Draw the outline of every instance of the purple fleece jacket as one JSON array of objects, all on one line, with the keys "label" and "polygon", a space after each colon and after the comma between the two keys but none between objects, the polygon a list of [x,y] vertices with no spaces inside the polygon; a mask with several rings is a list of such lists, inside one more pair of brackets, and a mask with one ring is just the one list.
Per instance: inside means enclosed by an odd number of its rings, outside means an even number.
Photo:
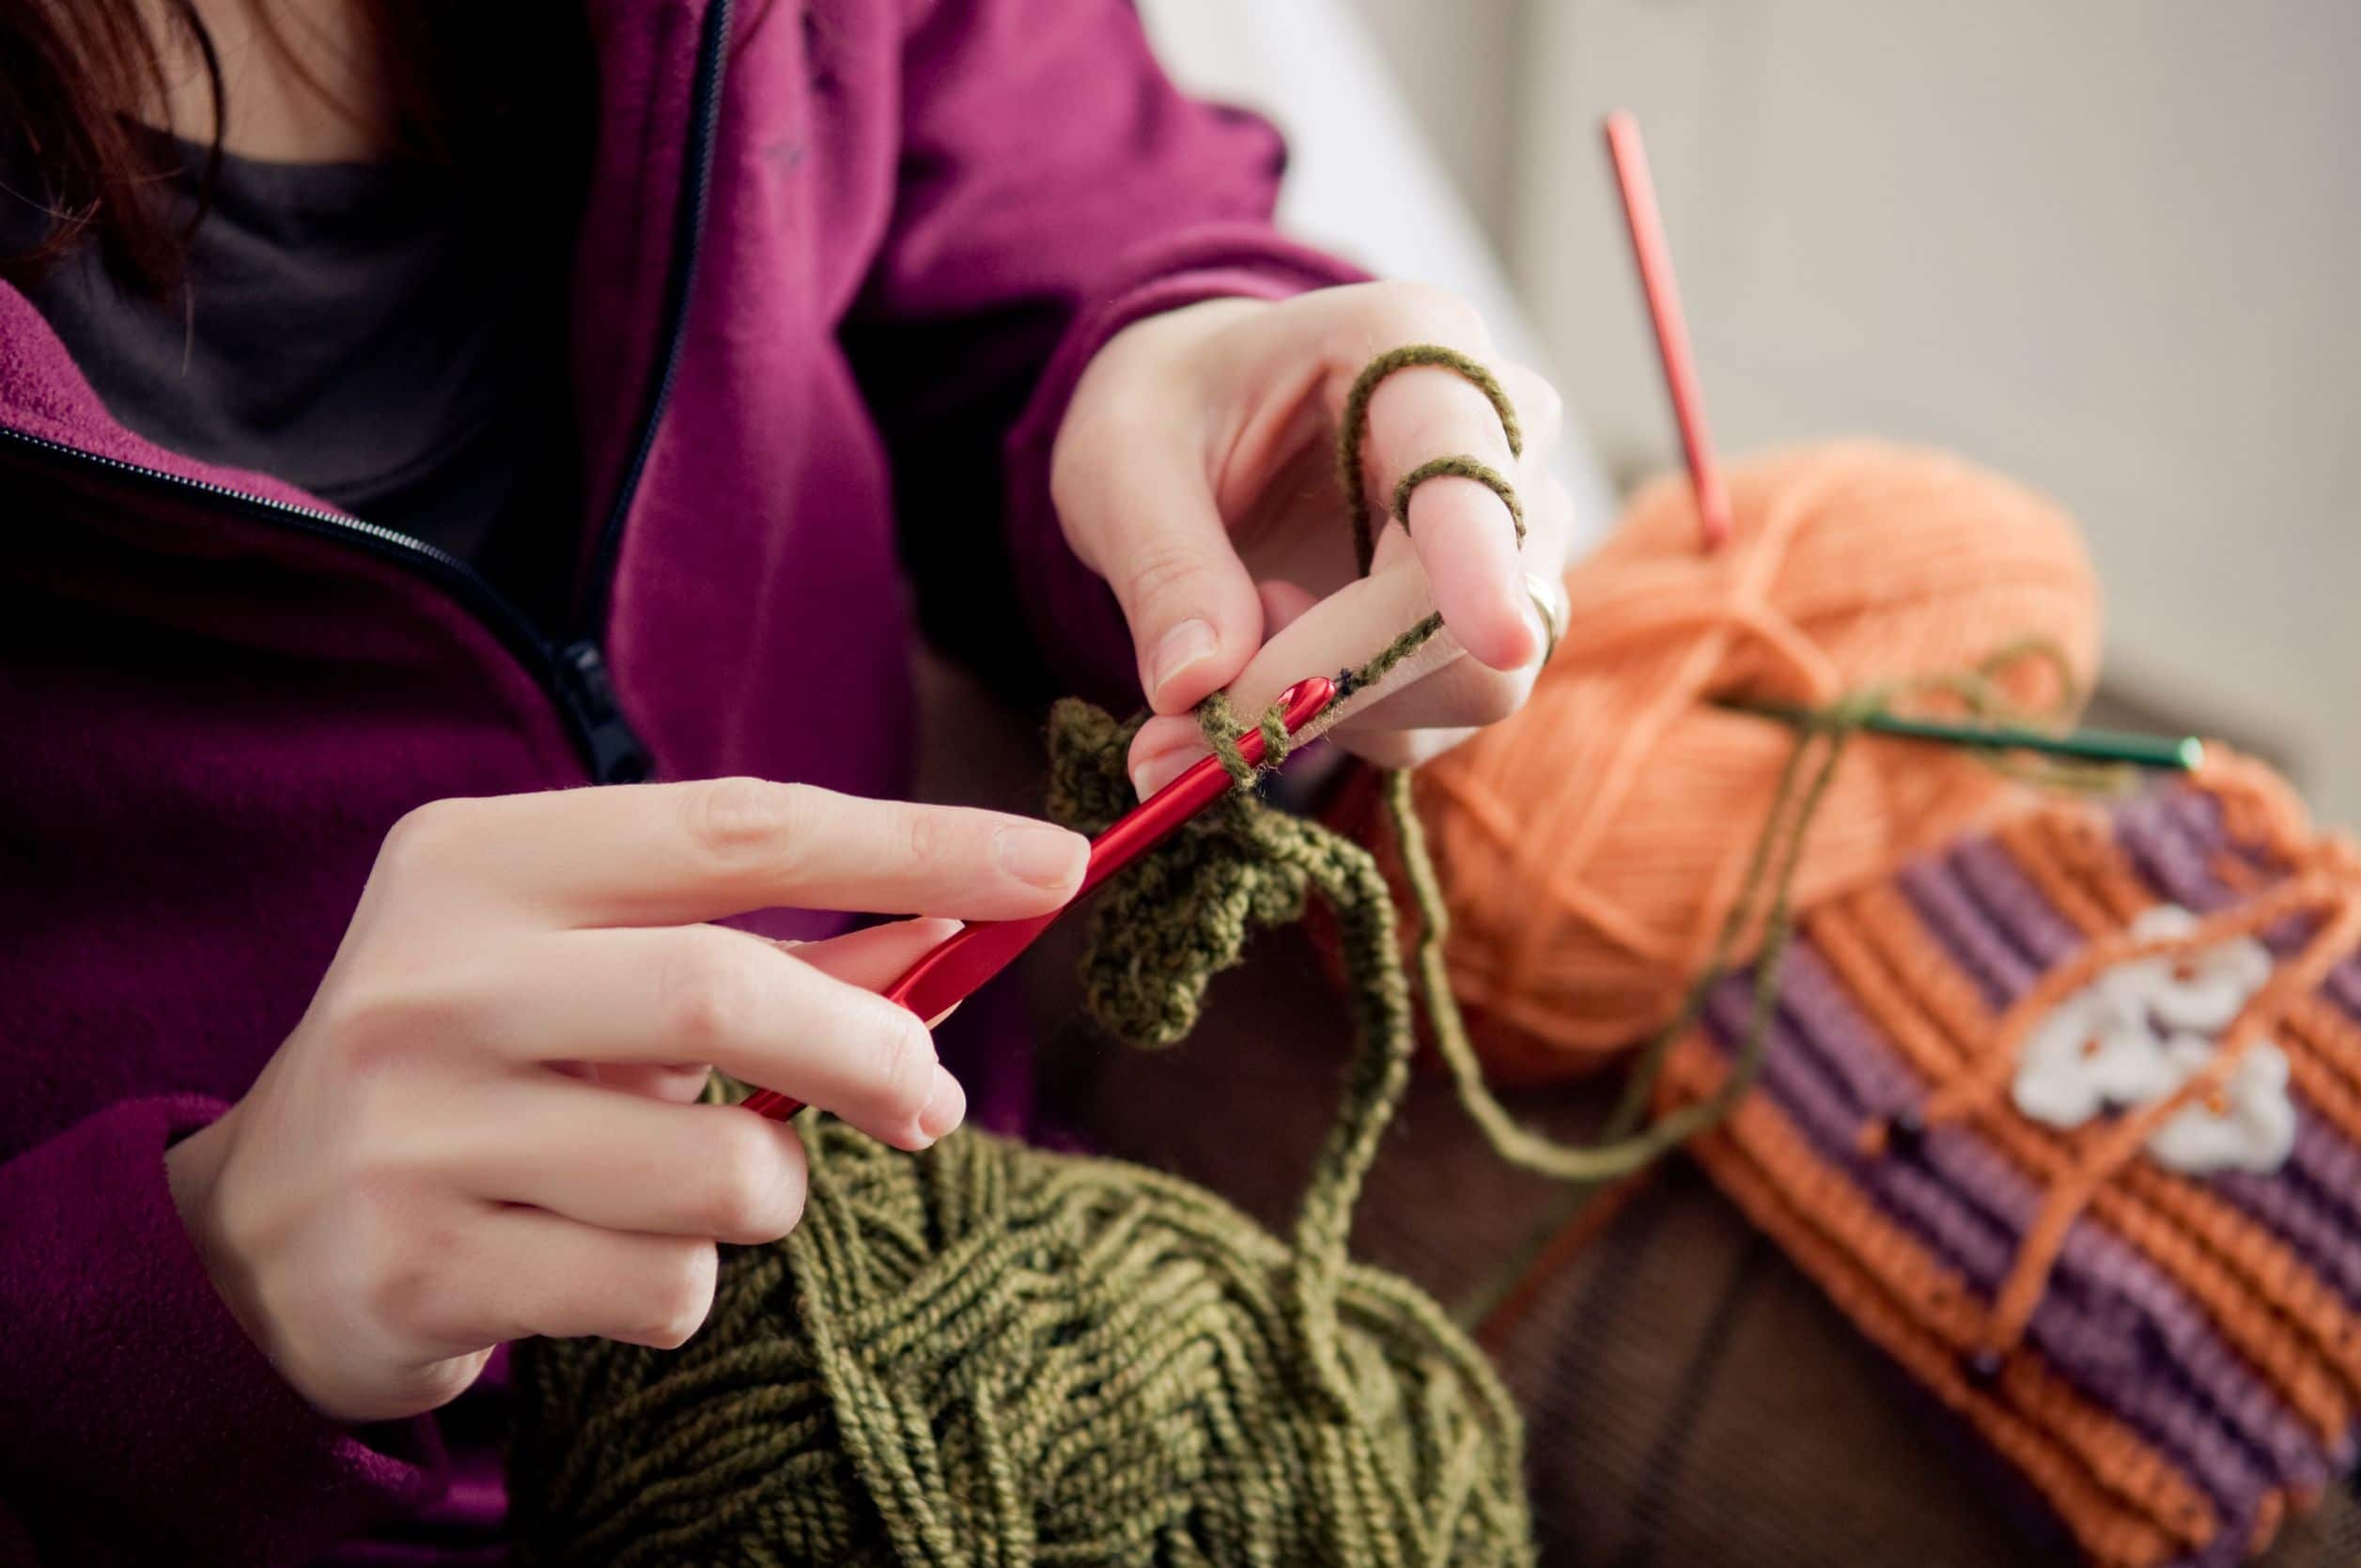
[{"label": "purple fleece jacket", "polygon": [[497,1379],[434,1419],[357,1430],[318,1417],[273,1372],[218,1300],[167,1196],[163,1151],[241,1094],[303,1010],[389,824],[420,801],[630,775],[607,691],[660,777],[752,773],[878,795],[905,787],[911,621],[899,551],[965,563],[1014,598],[983,607],[1000,641],[1034,637],[1066,683],[1136,701],[1127,640],[1109,594],[1066,551],[1047,500],[1046,454],[1075,377],[1110,333],[1146,313],[1217,295],[1279,296],[1358,275],[1269,230],[1281,148],[1261,121],[1181,100],[1157,71],[1125,0],[588,0],[602,114],[570,290],[587,506],[577,624],[547,639],[516,623],[464,573],[365,533],[271,476],[210,469],[139,440],[112,420],[26,300],[0,287],[0,716],[9,778],[0,816],[0,1560],[52,1563],[493,1560],[500,1555]]}]

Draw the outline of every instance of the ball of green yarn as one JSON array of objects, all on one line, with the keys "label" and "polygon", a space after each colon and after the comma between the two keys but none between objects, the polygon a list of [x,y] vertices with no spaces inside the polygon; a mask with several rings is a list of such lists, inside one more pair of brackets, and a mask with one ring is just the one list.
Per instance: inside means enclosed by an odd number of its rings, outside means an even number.
[{"label": "ball of green yarn", "polygon": [[522,1552],[536,1563],[596,1564],[1508,1564],[1531,1560],[1514,1411],[1483,1358],[1415,1286],[1350,1263],[1334,1282],[1331,1352],[1344,1375],[1340,1407],[1301,1336],[1290,1292],[1294,1251],[1210,1193],[1188,1183],[1116,1161],[1051,1154],[970,1131],[913,1157],[807,1113],[812,1185],[804,1223],[778,1247],[727,1250],[712,1320],[686,1348],[669,1354],[593,1339],[537,1343],[521,1353],[511,1481]]}]

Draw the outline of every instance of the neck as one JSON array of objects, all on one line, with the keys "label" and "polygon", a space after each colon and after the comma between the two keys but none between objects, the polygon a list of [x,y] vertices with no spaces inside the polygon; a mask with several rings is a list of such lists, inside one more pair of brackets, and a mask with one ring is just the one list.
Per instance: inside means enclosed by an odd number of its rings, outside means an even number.
[{"label": "neck", "polygon": [[225,113],[219,119],[202,52],[163,0],[151,0],[150,12],[163,43],[166,96],[146,117],[160,118],[175,134],[208,143],[218,134],[225,152],[277,162],[352,162],[382,157],[388,150],[390,87],[367,8],[357,0],[194,0],[190,8],[212,41],[220,64]]}]

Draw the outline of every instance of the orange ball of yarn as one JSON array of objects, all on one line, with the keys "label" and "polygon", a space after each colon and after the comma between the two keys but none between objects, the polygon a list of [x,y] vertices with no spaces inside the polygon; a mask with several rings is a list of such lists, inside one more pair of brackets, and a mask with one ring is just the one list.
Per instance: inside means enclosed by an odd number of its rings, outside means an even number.
[{"label": "orange ball of yarn", "polygon": [[[1524,709],[1421,770],[1416,790],[1452,916],[1447,963],[1490,1066],[1503,1079],[1534,1081],[1589,1071],[1670,1020],[1703,964],[1739,891],[1795,731],[1774,721],[1713,706],[1725,697],[1822,706],[1872,685],[1966,670],[2027,636],[2054,643],[2086,691],[2094,668],[2100,620],[2096,582],[2074,521],[2051,502],[1952,456],[1867,442],[1841,442],[1758,457],[1729,471],[1734,532],[1718,551],[1704,551],[1687,482],[1659,481],[1638,497],[1613,537],[1566,576],[1572,609],[1565,635]],[[1945,747],[1863,736],[1854,738],[1811,826],[1793,892],[1798,909],[1882,875],[1992,813],[2013,787],[1978,759]],[[2002,677],[2009,698],[2030,708],[2058,702],[2057,671],[2027,659]]]}]

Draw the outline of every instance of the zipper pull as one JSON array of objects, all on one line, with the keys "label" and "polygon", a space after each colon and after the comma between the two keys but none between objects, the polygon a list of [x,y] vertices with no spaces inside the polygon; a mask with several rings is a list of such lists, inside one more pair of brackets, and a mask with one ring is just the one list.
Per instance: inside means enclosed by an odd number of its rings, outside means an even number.
[{"label": "zipper pull", "polygon": [[616,699],[601,650],[594,641],[582,640],[566,646],[559,653],[566,701],[588,752],[593,782],[600,784],[641,782],[649,776],[652,762],[642,741],[632,730]]}]

